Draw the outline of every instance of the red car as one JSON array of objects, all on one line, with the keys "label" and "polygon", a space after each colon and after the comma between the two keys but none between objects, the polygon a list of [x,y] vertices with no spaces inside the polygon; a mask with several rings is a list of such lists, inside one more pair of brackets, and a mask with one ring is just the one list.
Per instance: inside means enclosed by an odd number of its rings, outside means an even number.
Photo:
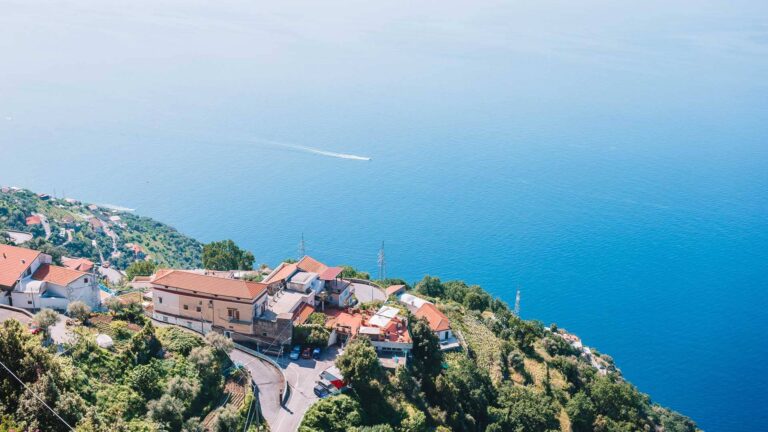
[{"label": "red car", "polygon": [[37,327],[31,326],[29,329],[32,334],[35,335],[41,332],[41,329]]},{"label": "red car", "polygon": [[302,352],[301,357],[304,359],[311,359],[312,355],[312,348],[310,347],[305,347]]}]

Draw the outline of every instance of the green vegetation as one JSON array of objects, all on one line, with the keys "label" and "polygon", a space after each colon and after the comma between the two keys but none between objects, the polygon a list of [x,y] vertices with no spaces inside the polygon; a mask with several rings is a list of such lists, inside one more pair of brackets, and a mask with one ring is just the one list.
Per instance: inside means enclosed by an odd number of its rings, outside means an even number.
[{"label": "green vegetation", "polygon": [[157,267],[153,261],[144,260],[142,261],[135,261],[129,265],[125,271],[127,281],[131,281],[137,276],[148,276],[153,275]]},{"label": "green vegetation", "polygon": [[[102,257],[114,267],[125,270],[133,261],[142,261],[148,257],[161,266],[180,268],[195,268],[201,266],[202,243],[183,235],[171,227],[148,218],[137,216],[129,212],[116,211],[100,207],[92,209],[86,204],[51,198],[44,199],[26,189],[0,193],[0,242],[10,243],[5,230],[29,232],[35,236],[23,245],[53,255],[55,263],[60,264],[60,256],[81,257],[99,263]],[[51,237],[46,241],[43,227],[39,225],[26,226],[26,218],[34,213],[44,214],[50,224]],[[115,235],[115,245],[108,234],[107,229]],[[111,216],[119,216],[119,222],[110,221]]]},{"label": "green vegetation", "polygon": [[300,430],[360,430],[424,431],[431,430],[494,431],[552,431],[575,432],[596,431],[607,432],[663,430],[692,432],[697,431],[696,425],[688,418],[652,403],[649,397],[624,380],[608,356],[595,354],[593,361],[601,365],[607,373],[601,373],[590,361],[564,339],[564,331],[554,326],[548,329],[538,322],[522,320],[513,314],[505,303],[492,297],[478,286],[470,286],[460,281],[441,282],[438,278],[427,276],[413,287],[416,292],[435,301],[439,308],[451,319],[452,327],[460,332],[466,343],[466,349],[445,355],[439,349],[439,343],[425,321],[411,319],[409,329],[413,342],[412,356],[407,367],[391,372],[381,370],[371,343],[357,338],[335,362],[351,385],[351,390],[344,395],[330,397],[311,407],[305,417]]},{"label": "green vegetation", "polygon": [[202,259],[204,268],[212,270],[252,270],[255,259],[251,252],[241,249],[231,240],[226,240],[211,243],[204,245]]},{"label": "green vegetation", "polygon": [[340,276],[344,278],[352,278],[359,279],[370,280],[370,275],[369,273],[356,270],[353,266],[345,265],[341,267],[343,269]]},{"label": "green vegetation", "polygon": [[[211,336],[204,339],[177,329],[155,329],[149,322],[142,328],[107,315],[97,315],[92,320],[98,322],[113,320],[106,328],[113,328],[128,342],[111,350],[99,348],[93,337],[102,328],[78,327],[76,341],[67,346],[63,356],[56,355],[54,350],[42,347],[40,336],[34,336],[17,321],[9,319],[0,325],[0,359],[30,388],[79,432],[99,432],[103,431],[136,432],[199,430],[200,416],[213,411],[222,399],[225,371],[233,367],[225,351],[231,348],[231,342],[222,337]],[[67,427],[7,373],[0,374],[0,430],[28,430],[67,431]],[[242,425],[238,406],[222,409],[215,422],[228,430],[229,424]]]}]

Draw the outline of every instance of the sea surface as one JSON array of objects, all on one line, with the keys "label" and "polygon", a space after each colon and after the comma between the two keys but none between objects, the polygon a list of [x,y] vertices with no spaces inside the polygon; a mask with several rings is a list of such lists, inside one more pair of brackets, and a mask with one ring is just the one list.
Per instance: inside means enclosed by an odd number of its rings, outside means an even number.
[{"label": "sea surface", "polygon": [[627,378],[656,401],[691,416],[707,431],[758,431],[768,424],[768,4],[763,0],[661,1],[484,0],[400,1],[87,0],[70,1],[0,0],[0,183],[98,203],[119,205],[158,219],[204,241],[232,238],[270,266],[295,255],[303,232],[308,253],[330,264],[350,264],[377,275],[377,252],[384,240],[388,275],[416,281],[426,274],[478,284],[511,304],[519,287],[523,317],[557,324],[581,336],[585,343],[613,356]]}]

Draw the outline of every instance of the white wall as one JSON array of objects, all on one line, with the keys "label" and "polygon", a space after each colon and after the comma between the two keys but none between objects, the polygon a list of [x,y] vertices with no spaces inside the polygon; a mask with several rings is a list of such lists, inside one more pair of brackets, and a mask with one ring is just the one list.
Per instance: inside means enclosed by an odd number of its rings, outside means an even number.
[{"label": "white wall", "polygon": [[[84,275],[74,281],[67,286],[63,286],[46,282],[46,291],[70,301],[81,301],[87,304],[92,308],[97,308],[100,303],[99,288],[92,275]],[[65,304],[64,309],[67,309]],[[42,300],[46,300],[44,297]]]},{"label": "white wall", "polygon": [[180,315],[180,306],[179,297],[177,294],[165,292],[166,291],[153,290],[153,301],[154,311],[159,312],[166,312],[175,315]]}]

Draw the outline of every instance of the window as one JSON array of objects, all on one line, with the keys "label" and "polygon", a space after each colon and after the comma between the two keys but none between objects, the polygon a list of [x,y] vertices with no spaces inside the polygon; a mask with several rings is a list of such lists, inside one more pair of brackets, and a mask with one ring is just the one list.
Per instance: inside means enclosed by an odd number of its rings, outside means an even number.
[{"label": "window", "polygon": [[201,312],[201,307],[199,306],[196,307],[196,312]]},{"label": "window", "polygon": [[88,283],[88,278],[84,278],[84,283]]},{"label": "window", "polygon": [[188,310],[189,308],[189,306],[188,305],[184,305],[183,308],[184,310]]},{"label": "window", "polygon": [[32,304],[32,301],[31,300],[27,300],[27,304]]},{"label": "window", "polygon": [[164,322],[168,322],[168,318],[167,316],[163,316],[163,320]]},{"label": "window", "polygon": [[237,309],[232,308],[228,308],[227,311],[228,318],[230,318],[232,320],[238,320],[240,319],[239,310]]},{"label": "window", "polygon": [[267,336],[267,332],[262,332],[262,336],[266,337]]},{"label": "window", "polygon": [[163,300],[162,297],[158,297],[158,301],[161,305],[163,301],[161,300]]}]

